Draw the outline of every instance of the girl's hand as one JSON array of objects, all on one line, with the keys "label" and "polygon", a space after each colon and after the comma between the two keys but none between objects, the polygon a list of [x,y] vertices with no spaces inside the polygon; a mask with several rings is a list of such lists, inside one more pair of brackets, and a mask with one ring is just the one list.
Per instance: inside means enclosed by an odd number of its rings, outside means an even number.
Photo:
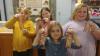
[{"label": "girl's hand", "polygon": [[46,30],[43,28],[39,30],[37,34],[41,37],[42,36],[47,36]]},{"label": "girl's hand", "polygon": [[44,22],[47,23],[49,22],[49,19],[47,18],[43,18]]},{"label": "girl's hand", "polygon": [[45,36],[41,36],[40,39],[39,43],[41,44],[39,45],[45,45]]},{"label": "girl's hand", "polygon": [[14,17],[19,18],[21,15],[22,14],[15,14]]},{"label": "girl's hand", "polygon": [[41,35],[44,31],[44,29],[39,29],[37,33],[38,36],[42,36]]},{"label": "girl's hand", "polygon": [[97,29],[96,24],[92,23],[91,25],[91,29],[90,32],[93,32]]},{"label": "girl's hand", "polygon": [[14,15],[14,16],[16,20],[19,20],[25,17],[23,14],[19,13],[17,14]]},{"label": "girl's hand", "polygon": [[28,30],[26,29],[22,29],[23,34],[26,35],[28,34]]},{"label": "girl's hand", "polygon": [[44,45],[45,43],[46,36],[44,28],[43,27],[40,31],[40,45]]},{"label": "girl's hand", "polygon": [[92,32],[95,31],[96,27],[97,28],[95,24],[91,22],[87,22],[84,28],[84,30],[88,32]]},{"label": "girl's hand", "polygon": [[21,16],[21,14],[15,14],[15,16],[14,14],[15,20],[19,20],[19,19]]}]

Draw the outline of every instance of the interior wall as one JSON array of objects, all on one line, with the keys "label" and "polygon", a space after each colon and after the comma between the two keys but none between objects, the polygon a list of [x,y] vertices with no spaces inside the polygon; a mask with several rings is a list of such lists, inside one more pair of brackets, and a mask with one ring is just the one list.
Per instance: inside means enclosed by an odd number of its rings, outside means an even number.
[{"label": "interior wall", "polygon": [[63,26],[70,18],[72,9],[71,5],[72,6],[71,2],[73,1],[71,0],[56,0],[56,20],[62,24]]}]

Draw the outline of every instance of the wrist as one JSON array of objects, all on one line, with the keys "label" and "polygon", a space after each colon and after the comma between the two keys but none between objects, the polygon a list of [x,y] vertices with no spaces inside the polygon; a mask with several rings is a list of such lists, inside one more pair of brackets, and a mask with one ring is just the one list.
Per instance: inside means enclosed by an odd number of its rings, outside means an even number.
[{"label": "wrist", "polygon": [[99,30],[97,28],[93,30],[91,30],[91,33],[93,33],[97,30]]},{"label": "wrist", "polygon": [[95,32],[96,29],[90,31],[91,33]]}]

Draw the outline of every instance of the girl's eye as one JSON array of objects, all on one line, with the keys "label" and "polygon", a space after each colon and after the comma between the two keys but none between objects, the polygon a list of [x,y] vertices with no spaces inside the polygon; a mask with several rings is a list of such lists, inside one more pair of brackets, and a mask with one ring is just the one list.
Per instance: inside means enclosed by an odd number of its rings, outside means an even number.
[{"label": "girl's eye", "polygon": [[86,13],[86,11],[83,11],[83,13]]},{"label": "girl's eye", "polygon": [[80,11],[77,13],[86,13],[88,11]]},{"label": "girl's eye", "polygon": [[60,30],[57,30],[57,32],[60,32]]},{"label": "girl's eye", "polygon": [[53,29],[51,32],[55,32]]},{"label": "girl's eye", "polygon": [[49,13],[44,13],[47,15]]},{"label": "girl's eye", "polygon": [[78,11],[78,13],[81,13],[81,11]]},{"label": "girl's eye", "polygon": [[60,32],[59,28],[58,30],[53,30],[50,32]]},{"label": "girl's eye", "polygon": [[23,14],[25,13],[20,13]]}]

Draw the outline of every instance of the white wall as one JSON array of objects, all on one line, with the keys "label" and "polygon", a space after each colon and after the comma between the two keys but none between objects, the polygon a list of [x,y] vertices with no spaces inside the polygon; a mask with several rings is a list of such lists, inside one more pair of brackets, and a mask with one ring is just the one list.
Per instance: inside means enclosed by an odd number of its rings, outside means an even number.
[{"label": "white wall", "polygon": [[12,2],[14,1],[10,0],[5,0],[6,8],[7,13],[6,11],[7,15],[7,19],[11,18],[12,15],[14,15],[13,7],[13,3]]},{"label": "white wall", "polygon": [[[13,11],[13,7],[12,0],[5,0],[5,4],[6,10],[7,19],[8,19],[14,14]],[[4,6],[3,0],[0,0],[0,4],[1,16],[2,21],[5,21],[5,17]]]},{"label": "white wall", "polygon": [[56,20],[62,24],[63,25],[69,20],[71,13],[72,9],[71,8],[72,5],[71,2],[72,4],[71,0],[56,0]]},{"label": "white wall", "polygon": [[4,22],[5,18],[4,9],[3,0],[0,0],[0,4],[1,16],[1,20],[3,20]]}]

